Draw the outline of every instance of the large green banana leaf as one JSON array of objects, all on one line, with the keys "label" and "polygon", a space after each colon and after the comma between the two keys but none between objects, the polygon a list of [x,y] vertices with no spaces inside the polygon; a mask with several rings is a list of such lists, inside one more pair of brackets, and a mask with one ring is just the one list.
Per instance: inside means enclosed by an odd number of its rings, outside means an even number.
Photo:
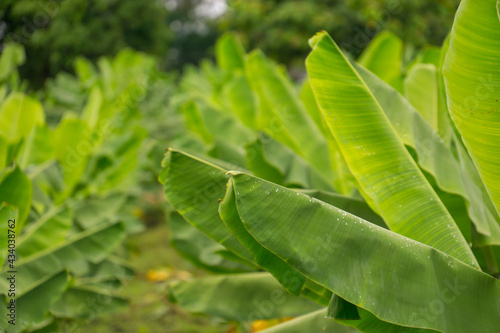
[{"label": "large green banana leaf", "polygon": [[169,289],[170,299],[191,312],[208,314],[229,320],[246,321],[252,321],[262,319],[269,319],[299,316],[320,309],[321,306],[301,296],[294,296],[290,294],[267,272],[221,275],[185,281],[180,281],[172,285]]},{"label": "large green banana leaf", "polygon": [[226,194],[219,208],[219,214],[225,225],[236,237],[240,243],[244,245],[252,254],[256,263],[269,272],[291,293],[295,295],[299,295],[306,280],[304,276],[296,271],[280,258],[265,248],[248,233],[244,227],[239,217],[239,214],[234,203],[235,199],[235,194],[230,180],[227,189]]},{"label": "large green banana leaf", "polygon": [[315,190],[300,190],[299,192],[310,196],[320,200],[336,207],[343,210],[351,213],[357,216],[380,226],[384,228],[388,228],[386,224],[381,217],[372,210],[367,203],[360,199],[345,196],[335,193],[328,192]]},{"label": "large green banana leaf", "polygon": [[[238,209],[234,202],[236,200],[232,180],[229,180],[226,196],[222,202],[219,210],[221,217],[226,225],[254,256],[257,262],[263,262],[262,267],[266,269],[270,272],[291,292],[305,282],[304,287],[307,288],[303,294],[319,303],[323,304],[321,295],[325,294],[321,285],[316,284],[310,280],[307,280],[302,276],[290,273],[290,268],[284,265],[276,256],[273,252],[269,252],[250,235],[243,225],[240,216],[238,216]],[[361,318],[358,317],[356,309],[356,321],[349,320],[348,324],[357,327],[366,327],[365,331],[376,333],[390,331],[397,331],[400,326],[382,321],[371,314],[366,314]],[[317,270],[313,258],[313,263],[304,263],[304,265],[309,265],[308,269]],[[317,251],[314,258],[320,257],[322,254]],[[269,232],[266,237],[273,237]],[[352,307],[357,308],[349,303],[344,302]],[[332,318],[338,319],[338,316],[332,316]],[[343,315],[339,319],[346,319]],[[340,298],[334,297],[333,301]]]},{"label": "large green banana leaf", "polygon": [[451,149],[438,134],[409,103],[406,99],[387,84],[365,69],[358,65],[354,65],[357,71],[377,100],[396,131],[400,139],[405,145],[414,148],[418,158],[418,163],[421,168],[431,174],[436,180],[437,185],[444,191],[460,195],[468,202],[468,213],[478,232],[486,238],[478,245],[499,244],[500,240],[500,219],[487,195],[486,190],[467,154],[460,144],[456,146],[458,153],[456,158]]},{"label": "large green banana leaf", "polygon": [[352,172],[365,192],[374,202],[378,211],[391,230],[439,249],[473,266],[478,267],[477,261],[455,222],[410,155],[370,90],[327,33],[320,33],[311,40],[313,49],[306,62],[311,84],[318,103]]},{"label": "large green banana leaf", "polygon": [[374,314],[380,320],[402,326],[425,328],[443,332],[464,333],[478,331],[487,333],[496,332],[500,324],[500,282],[488,275],[439,250],[387,230],[313,198],[242,173],[232,172],[232,184],[235,201],[223,201],[223,205],[235,205],[244,228],[260,244],[277,255],[299,272],[320,285],[324,286],[351,303]]},{"label": "large green banana leaf", "polygon": [[[165,169],[160,176],[160,180],[165,186],[165,194],[167,198],[174,207],[182,216],[201,231],[218,242],[237,255],[250,262],[254,262],[254,257],[246,248],[242,246],[239,240],[243,240],[246,244],[255,245],[259,249],[258,245],[242,231],[242,235],[236,235],[229,231],[221,220],[217,211],[217,201],[223,199],[226,192],[226,184],[228,180],[227,169],[223,169],[181,152],[169,149],[165,159]],[[269,251],[261,251],[257,263],[262,264],[276,276],[282,276],[282,281],[296,293],[300,290],[304,279],[285,266]],[[373,218],[374,222],[384,225],[383,221],[365,204],[356,199],[319,191],[309,191],[307,193],[333,204],[337,204],[353,213],[360,216]],[[324,288],[311,284],[306,279],[304,292],[322,304],[325,303]],[[279,267],[270,265],[266,260],[272,260],[278,263]],[[298,284],[292,276],[303,281]],[[326,305],[328,300],[331,295],[326,295]],[[233,226],[237,227],[237,220]],[[239,230],[233,228],[232,231]]]},{"label": "large green banana leaf", "polygon": [[449,47],[443,69],[449,108],[452,118],[461,135],[498,212],[500,212],[500,139],[500,101],[500,23],[498,13],[498,2],[494,0],[463,0],[458,10],[451,34]]}]

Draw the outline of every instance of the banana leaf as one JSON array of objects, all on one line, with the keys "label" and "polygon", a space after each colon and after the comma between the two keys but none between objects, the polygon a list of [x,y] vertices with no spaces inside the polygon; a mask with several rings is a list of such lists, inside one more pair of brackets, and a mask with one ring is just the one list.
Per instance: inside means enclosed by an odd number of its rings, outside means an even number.
[{"label": "banana leaf", "polygon": [[394,34],[388,31],[383,31],[374,38],[363,52],[358,59],[359,63],[374,73],[380,78],[400,92],[403,92],[402,71],[403,47],[403,42]]},{"label": "banana leaf", "polygon": [[[329,157],[328,145],[326,140],[298,97],[291,82],[259,51],[254,51],[246,57],[246,71],[249,82],[260,98],[265,101],[267,109],[260,112],[262,118],[259,128],[274,138],[289,146],[305,159],[328,179],[332,177],[332,169]],[[287,144],[290,139],[292,144]]]},{"label": "banana leaf", "polygon": [[366,194],[373,200],[378,211],[391,230],[439,249],[473,266],[478,267],[477,261],[455,222],[404,146],[373,94],[327,33],[323,32],[310,39],[313,50],[307,59],[306,64],[314,94],[328,124],[351,170]]},{"label": "banana leaf", "polygon": [[73,214],[72,210],[65,206],[59,206],[50,210],[38,220],[27,227],[22,235],[18,238],[16,250],[20,257],[26,257],[49,248],[60,245],[66,240],[73,222]]},{"label": "banana leaf", "polygon": [[268,272],[251,273],[224,275],[202,278],[174,283],[169,289],[169,295],[170,299],[191,312],[208,314],[228,320],[247,321],[253,321],[263,319],[269,319],[298,316],[321,308],[321,306],[303,297],[290,295]]},{"label": "banana leaf", "polygon": [[355,64],[354,66],[375,97],[396,131],[400,139],[405,145],[414,149],[417,156],[417,162],[420,167],[431,174],[435,179],[437,186],[444,191],[459,195],[467,201],[468,213],[477,230],[484,238],[476,243],[481,246],[498,244],[500,240],[500,228],[499,223],[500,219],[493,206],[487,194],[486,190],[466,152],[459,143],[456,147],[456,155],[451,148],[440,136],[406,100],[392,88],[365,69]]},{"label": "banana leaf", "polygon": [[246,231],[264,247],[281,258],[289,265],[316,283],[325,287],[349,302],[370,312],[382,321],[401,326],[430,329],[442,332],[470,332],[476,330],[495,333],[500,324],[499,310],[500,282],[492,277],[439,250],[387,230],[318,200],[257,178],[245,174],[232,172],[232,183],[235,201],[225,201],[223,205],[234,205]]},{"label": "banana leaf", "polygon": [[0,204],[4,202],[10,205],[17,207],[18,211],[18,220],[16,220],[16,226],[15,231],[18,236],[21,231],[29,214],[32,197],[32,184],[30,180],[18,166],[12,166],[0,171]]},{"label": "banana leaf", "polygon": [[500,73],[500,46],[498,42],[500,38],[500,23],[498,15],[498,2],[494,0],[486,0],[478,1],[466,0],[461,2],[456,17],[451,34],[449,47],[443,69],[449,109],[453,120],[458,129],[479,173],[498,212],[500,212],[500,160],[499,156],[500,146],[500,118],[499,105],[500,85],[499,81]]}]

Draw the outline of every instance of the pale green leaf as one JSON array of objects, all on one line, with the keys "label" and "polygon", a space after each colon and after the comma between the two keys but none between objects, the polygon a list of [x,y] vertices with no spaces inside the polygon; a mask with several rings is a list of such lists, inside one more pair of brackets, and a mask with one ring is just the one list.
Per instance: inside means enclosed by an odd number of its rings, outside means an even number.
[{"label": "pale green leaf", "polygon": [[405,95],[409,102],[421,113],[424,118],[431,126],[434,130],[438,130],[438,77],[436,67],[431,64],[417,64],[409,71],[404,81],[405,91]]},{"label": "pale green leaf", "polygon": [[232,34],[226,33],[217,40],[215,47],[216,57],[218,66],[229,73],[237,69],[243,69],[244,63],[243,59],[245,52],[242,45],[236,37]]},{"label": "pale green leaf", "polygon": [[376,99],[365,83],[330,37],[325,33],[320,33],[312,39],[313,49],[306,62],[311,84],[317,101],[332,132],[351,170],[366,194],[372,199],[378,211],[391,230],[408,237],[439,249],[473,266],[478,267],[477,261],[455,222],[430,185],[408,152]]},{"label": "pale green leaf", "polygon": [[358,62],[399,91],[402,91],[402,69],[403,47],[403,43],[397,36],[390,32],[384,31],[374,38],[358,59]]},{"label": "pale green leaf", "polygon": [[[459,195],[467,201],[467,208],[469,215],[477,230],[484,237],[477,245],[500,244],[500,219],[487,195],[486,190],[466,152],[461,144],[456,144],[457,156],[440,136],[404,98],[392,88],[374,75],[358,65],[354,66],[375,97],[393,126],[402,142],[407,146],[414,148],[417,156],[419,166],[434,177],[439,188],[447,192]],[[444,126],[449,126],[449,123],[445,124],[440,123]]]},{"label": "pale green leaf", "polygon": [[0,106],[0,133],[6,138],[9,143],[15,143],[29,135],[32,129],[36,125],[43,125],[45,122],[45,115],[41,103],[37,100],[20,92],[12,92]]},{"label": "pale green leaf", "polygon": [[497,0],[484,0],[480,1],[464,0],[459,7],[451,34],[449,47],[443,69],[450,113],[454,122],[457,127],[498,212],[500,212],[500,175],[498,171],[500,167],[500,109],[500,24],[497,12]]},{"label": "pale green leaf", "polygon": [[21,231],[28,216],[30,209],[32,197],[32,183],[19,167],[15,166],[3,170],[0,174],[0,203],[5,202],[13,206],[17,207],[19,219],[16,222],[16,234],[18,235]]}]

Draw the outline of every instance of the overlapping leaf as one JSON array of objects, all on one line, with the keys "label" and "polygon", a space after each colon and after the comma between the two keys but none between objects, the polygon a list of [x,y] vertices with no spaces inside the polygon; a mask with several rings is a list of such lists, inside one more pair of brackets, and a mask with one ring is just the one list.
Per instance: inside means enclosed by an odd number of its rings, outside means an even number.
[{"label": "overlapping leaf", "polygon": [[[383,82],[374,75],[359,65],[355,65],[356,70],[362,78],[374,96],[393,126],[400,139],[405,145],[414,148],[417,155],[419,166],[434,177],[438,186],[444,191],[460,195],[468,202],[467,208],[469,215],[477,230],[484,238],[475,242],[479,245],[500,244],[500,219],[487,195],[486,190],[468,156],[460,144],[456,144],[457,156],[440,136],[407,101],[391,87]],[[450,125],[446,123],[438,122],[442,128]],[[442,118],[436,117],[437,121]]]},{"label": "overlapping leaf", "polygon": [[313,49],[306,62],[311,84],[318,103],[352,172],[365,192],[374,202],[378,211],[393,231],[430,245],[451,255],[473,266],[479,267],[477,262],[456,224],[404,146],[375,97],[361,78],[343,55],[338,47],[326,33],[320,33],[311,40]]},{"label": "overlapping leaf", "polygon": [[483,332],[495,332],[500,324],[499,309],[500,283],[495,279],[441,251],[379,227],[318,200],[245,174],[233,173],[232,183],[235,202],[230,204],[235,205],[242,223],[247,232],[264,247],[276,254],[292,267],[315,282],[328,288],[349,302],[367,310],[383,321],[402,326],[426,328],[444,332],[470,332],[479,328]]}]

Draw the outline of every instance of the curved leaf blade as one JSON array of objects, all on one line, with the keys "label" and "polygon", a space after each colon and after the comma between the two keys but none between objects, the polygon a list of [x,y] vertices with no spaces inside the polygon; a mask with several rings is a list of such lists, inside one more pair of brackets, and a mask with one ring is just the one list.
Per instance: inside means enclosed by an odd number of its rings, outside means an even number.
[{"label": "curved leaf blade", "polygon": [[485,333],[496,332],[500,324],[500,282],[492,277],[439,250],[379,227],[318,200],[257,178],[241,173],[233,173],[232,177],[237,208],[244,227],[260,244],[277,255],[299,272],[320,285],[324,286],[351,303],[372,313],[381,320],[402,326],[423,328],[446,332],[466,333],[478,330]]},{"label": "curved leaf blade", "polygon": [[167,199],[180,214],[189,222],[205,234],[242,258],[250,262],[254,261],[253,256],[247,250],[225,226],[219,216],[217,201],[224,198],[228,177],[225,170],[215,165],[207,163],[195,157],[175,150],[169,149],[163,162],[164,169],[160,177],[160,182],[164,184],[164,193]]},{"label": "curved leaf blade", "polygon": [[496,9],[497,1],[493,0],[474,1],[470,0],[464,0],[460,4],[453,27],[450,39],[450,43],[443,69],[450,113],[456,126],[459,131],[498,212],[500,212],[500,112],[500,24]]},{"label": "curved leaf blade", "polygon": [[354,66],[377,100],[396,131],[401,141],[407,146],[414,148],[418,158],[418,163],[421,168],[431,174],[435,179],[438,186],[444,191],[460,195],[466,200],[468,213],[478,232],[486,238],[478,245],[499,244],[500,240],[500,219],[487,195],[486,190],[465,150],[461,145],[457,145],[458,157],[454,156],[453,152],[440,136],[423,118],[415,108],[395,90],[367,70],[356,64]]},{"label": "curved leaf blade", "polygon": [[477,261],[455,222],[404,146],[372,93],[327,33],[323,32],[312,38],[313,49],[306,62],[311,84],[319,105],[351,170],[361,186],[374,202],[378,211],[393,231],[441,250],[475,267],[479,267]]}]

